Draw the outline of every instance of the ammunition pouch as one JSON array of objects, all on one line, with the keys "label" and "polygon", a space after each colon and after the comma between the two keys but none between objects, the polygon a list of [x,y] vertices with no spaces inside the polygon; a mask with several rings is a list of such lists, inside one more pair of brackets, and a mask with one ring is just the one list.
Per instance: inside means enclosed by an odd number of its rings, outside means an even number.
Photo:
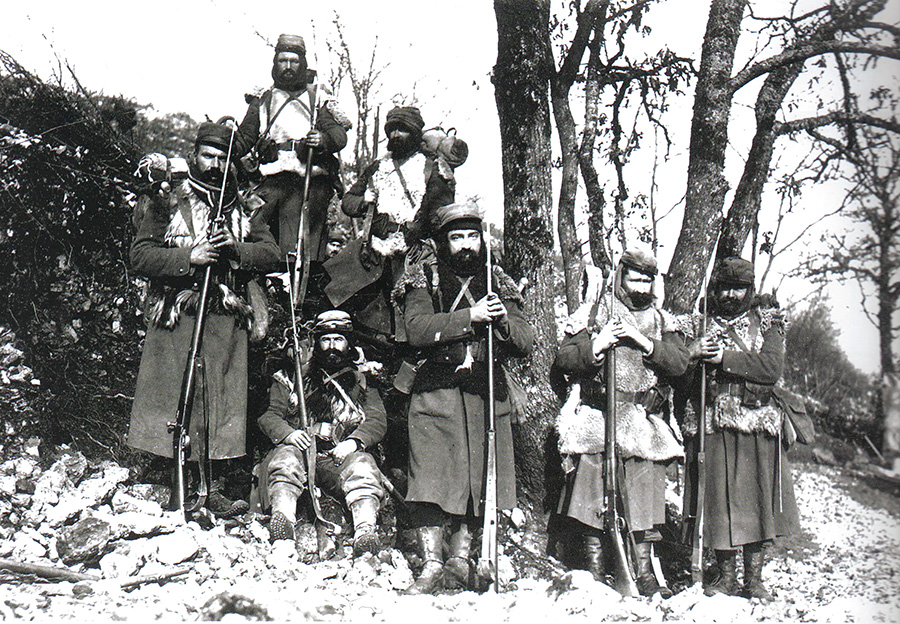
[{"label": "ammunition pouch", "polygon": [[258,162],[261,164],[268,164],[276,161],[278,158],[279,146],[271,139],[267,137],[261,139],[257,147],[257,152]]},{"label": "ammunition pouch", "polygon": [[715,384],[710,384],[712,392],[712,397],[707,397],[713,399],[718,395],[725,395],[736,396],[740,398],[742,406],[751,409],[756,409],[767,405],[771,402],[772,396],[773,386],[744,381],[736,381],[732,382],[719,382]]},{"label": "ammunition pouch", "polygon": [[644,406],[645,411],[649,414],[656,414],[662,411],[668,400],[668,388],[664,389],[657,386],[655,386],[647,390],[636,392],[628,392],[616,390],[616,400]]}]

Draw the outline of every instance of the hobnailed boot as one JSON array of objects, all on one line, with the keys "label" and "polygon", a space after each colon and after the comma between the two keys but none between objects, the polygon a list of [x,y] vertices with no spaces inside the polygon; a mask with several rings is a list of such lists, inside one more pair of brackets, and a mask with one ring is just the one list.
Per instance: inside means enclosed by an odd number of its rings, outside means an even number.
[{"label": "hobnailed boot", "polygon": [[233,501],[222,494],[223,484],[221,479],[211,483],[209,493],[205,507],[217,517],[226,519],[241,515],[249,511],[249,504],[243,500],[237,500]]},{"label": "hobnailed boot", "polygon": [[636,583],[639,593],[643,596],[652,596],[658,592],[664,600],[669,598],[673,595],[670,589],[659,584],[652,564],[652,542],[642,541],[635,544],[635,552],[637,559],[637,574]]},{"label": "hobnailed boot", "polygon": [[354,501],[350,506],[354,527],[353,553],[354,557],[359,557],[368,552],[377,555],[381,548],[376,532],[377,514],[380,506],[378,500],[373,497],[367,496]]},{"label": "hobnailed boot", "polygon": [[419,576],[413,584],[402,592],[407,595],[431,594],[440,587],[442,578],[443,564],[442,555],[443,543],[442,526],[427,526],[418,528],[416,533],[417,541],[425,563]]},{"label": "hobnailed boot", "polygon": [[284,539],[295,540],[294,524],[296,520],[296,508],[299,495],[294,487],[283,483],[276,483],[269,487],[269,495],[272,510],[269,524],[270,540],[273,542]]},{"label": "hobnailed boot", "polygon": [[604,552],[603,538],[597,535],[584,535],[583,539],[584,553],[587,569],[597,581],[608,583],[606,560]]},{"label": "hobnailed boot", "polygon": [[762,571],[765,561],[764,542],[755,542],[743,546],[744,574],[743,596],[751,599],[755,598],[767,603],[771,602],[775,599],[765,588],[762,581]]},{"label": "hobnailed boot", "polygon": [[705,586],[704,593],[709,596],[717,594],[724,594],[734,596],[739,595],[736,568],[736,550],[715,550],[715,554],[719,571],[719,576],[714,582]]},{"label": "hobnailed boot", "polygon": [[446,589],[469,589],[472,585],[472,563],[470,557],[472,538],[468,525],[461,523],[459,529],[450,536],[450,553],[443,568],[443,584]]}]

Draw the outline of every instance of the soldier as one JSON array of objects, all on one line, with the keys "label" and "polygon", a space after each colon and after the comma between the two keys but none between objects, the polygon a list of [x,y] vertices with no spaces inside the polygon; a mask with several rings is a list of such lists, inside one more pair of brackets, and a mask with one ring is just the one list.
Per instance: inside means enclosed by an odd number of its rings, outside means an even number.
[{"label": "soldier", "polygon": [[[446,158],[434,155],[430,156],[423,151],[423,134],[424,122],[418,107],[394,107],[386,116],[385,132],[388,137],[388,153],[370,165],[345,195],[342,201],[342,210],[350,217],[363,217],[369,208],[375,210],[371,233],[371,247],[382,257],[401,255],[408,249],[408,243],[431,235],[427,230],[428,220],[433,209],[453,202],[455,190],[453,168]],[[462,163],[454,160],[454,166]]]},{"label": "soldier", "polygon": [[389,304],[391,290],[403,271],[405,255],[412,248],[414,257],[422,251],[415,245],[429,234],[427,225],[434,208],[453,203],[455,191],[453,168],[465,160],[467,149],[462,141],[455,140],[456,153],[451,149],[441,152],[429,143],[430,149],[423,140],[424,123],[418,107],[394,107],[386,116],[385,131],[388,137],[388,153],[368,166],[342,199],[342,209],[349,217],[364,217],[362,239],[347,247],[344,253],[327,263],[325,268],[332,279],[324,289],[332,304],[352,309],[359,328],[382,343],[405,342],[403,322]]},{"label": "soldier", "polygon": [[[702,318],[694,317],[692,336],[698,337],[689,347],[692,362],[705,361],[708,378],[707,423],[705,444],[706,484],[704,514],[704,534],[706,543],[714,549],[719,571],[718,579],[706,587],[707,594],[739,595],[736,574],[736,554],[743,548],[744,566],[743,596],[767,601],[773,600],[762,581],[765,545],[777,537],[797,531],[799,515],[794,496],[790,468],[781,446],[782,411],[772,401],[773,388],[781,376],[784,362],[784,322],[780,312],[765,299],[755,296],[753,264],[738,257],[727,257],[713,271],[708,294],[708,327],[705,335],[701,335]],[[696,460],[700,378],[693,366],[689,371],[691,383],[676,398],[676,408],[682,411],[688,462],[684,509],[689,510],[696,508],[697,469]]]},{"label": "soldier", "polygon": [[[350,122],[330,98],[319,93],[315,115],[310,109],[307,94],[313,91],[304,40],[296,35],[283,34],[278,37],[272,69],[273,85],[261,93],[248,96],[249,108],[240,126],[238,154],[243,155],[255,150],[260,164],[259,171],[264,177],[259,193],[267,203],[260,208],[258,217],[271,225],[283,255],[296,251],[304,178],[309,173],[308,247],[313,261],[322,260],[323,232],[328,204],[336,189],[341,189],[337,154],[346,144]],[[313,149],[312,172],[306,172],[308,149]]]},{"label": "soldier", "polygon": [[585,304],[590,310],[588,317],[578,312],[573,316],[553,366],[579,380],[582,403],[593,409],[596,419],[583,418],[586,412],[563,410],[557,422],[560,449],[567,478],[557,512],[577,521],[582,533],[588,567],[597,580],[605,581],[607,572],[604,565],[604,483],[603,479],[604,417],[599,410],[606,411],[604,365],[609,348],[616,347],[616,440],[622,462],[621,496],[628,529],[634,536],[638,566],[636,584],[644,597],[659,593],[665,598],[671,597],[671,591],[659,585],[651,567],[652,544],[662,539],[659,529],[665,522],[666,467],[672,460],[682,456],[683,450],[666,421],[669,391],[664,378],[683,374],[688,364],[688,353],[674,317],[654,305],[653,283],[658,272],[656,260],[649,252],[630,250],[623,254],[614,278],[614,297],[598,296]]},{"label": "soldier", "polygon": [[[433,592],[441,583],[448,588],[469,586],[472,567],[470,557],[472,530],[482,512],[485,473],[485,404],[488,394],[485,360],[487,327],[493,327],[498,373],[495,377],[498,509],[511,509],[516,503],[509,392],[500,364],[510,357],[527,357],[532,347],[533,331],[522,315],[523,300],[515,284],[499,267],[494,266],[491,295],[487,295],[486,254],[481,231],[482,217],[475,203],[467,202],[440,207],[435,213],[436,256],[411,263],[395,289],[395,297],[403,306],[410,345],[421,349],[421,361],[413,384],[408,417],[409,447],[409,475],[407,500],[411,508],[411,519],[425,564],[418,579],[406,592],[414,594]],[[449,557],[444,564],[442,526],[449,517],[451,530]]]},{"label": "soldier", "polygon": [[[276,267],[280,257],[274,240],[265,223],[251,221],[244,198],[237,193],[233,175],[229,172],[223,203],[223,222],[210,231],[210,223],[218,205],[232,130],[222,124],[202,123],[198,131],[187,178],[170,193],[157,194],[141,221],[131,252],[132,269],[151,279],[146,299],[147,331],[140,364],[128,436],[128,445],[164,457],[173,457],[173,440],[166,424],[174,419],[194,324],[204,266],[213,265],[211,295],[202,348],[203,372],[198,378],[190,435],[195,442],[208,434],[208,457],[214,460],[244,456],[246,439],[248,330],[258,320],[247,298],[247,285],[253,276]],[[222,480],[216,480],[206,504],[216,514],[232,515],[246,510],[246,502],[231,503],[221,493]],[[192,444],[191,459],[197,461],[197,444]]]},{"label": "soldier", "polygon": [[276,373],[270,391],[268,408],[258,421],[260,427],[276,446],[266,458],[261,474],[265,477],[264,492],[261,496],[264,507],[270,505],[272,511],[270,529],[272,540],[293,539],[298,498],[307,484],[305,453],[315,436],[317,440],[316,482],[324,487],[342,492],[351,511],[354,527],[353,551],[357,557],[365,552],[378,553],[379,544],[375,531],[376,517],[384,497],[381,473],[368,449],[380,443],[386,428],[386,415],[379,393],[368,386],[367,378],[356,363],[359,353],[353,342],[353,329],[350,316],[341,310],[329,310],[318,315],[313,326],[313,346],[311,358],[304,371],[305,393],[311,424],[310,430],[299,429],[299,404],[293,375],[282,371]]}]

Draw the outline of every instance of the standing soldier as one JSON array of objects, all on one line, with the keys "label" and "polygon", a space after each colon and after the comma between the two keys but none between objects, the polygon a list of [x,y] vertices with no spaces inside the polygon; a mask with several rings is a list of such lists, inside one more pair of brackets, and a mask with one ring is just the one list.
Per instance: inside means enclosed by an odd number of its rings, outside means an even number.
[{"label": "standing soldier", "polygon": [[688,363],[688,353],[674,318],[654,305],[653,283],[658,271],[655,257],[643,251],[625,251],[614,278],[614,296],[603,295],[585,304],[591,309],[587,318],[576,312],[567,328],[568,335],[560,346],[555,362],[557,369],[574,377],[580,388],[582,405],[593,409],[563,410],[557,422],[559,444],[568,480],[557,511],[579,522],[588,567],[597,580],[606,581],[607,570],[604,563],[604,523],[604,420],[606,408],[604,365],[609,348],[616,348],[616,440],[624,479],[619,480],[627,527],[634,537],[638,566],[636,583],[641,595],[650,596],[658,592],[666,598],[672,595],[668,589],[659,585],[651,566],[652,544],[661,539],[659,527],[665,523],[666,468],[670,461],[683,455],[683,450],[665,419],[670,391],[663,378],[684,374]]},{"label": "standing soldier", "polygon": [[303,372],[306,403],[311,422],[309,430],[299,429],[299,404],[294,376],[283,371],[276,372],[270,391],[268,409],[258,420],[259,426],[276,446],[265,459],[261,474],[265,476],[264,490],[261,496],[264,507],[271,505],[270,531],[273,540],[294,538],[297,502],[307,483],[305,452],[315,436],[317,441],[316,483],[329,489],[341,491],[351,511],[355,531],[353,546],[354,556],[367,552],[378,553],[379,545],[375,530],[376,517],[384,497],[381,474],[372,456],[366,450],[380,443],[386,429],[386,414],[378,392],[368,386],[366,377],[356,363],[358,351],[352,341],[353,331],[350,315],[340,310],[329,310],[318,315],[313,326],[313,348],[311,357]]},{"label": "standing soldier", "polygon": [[[308,244],[312,260],[320,260],[323,253],[323,234],[328,204],[336,189],[340,189],[339,161],[336,155],[347,143],[346,131],[352,126],[330,97],[317,97],[316,111],[310,110],[309,94],[317,89],[311,82],[312,72],[308,69],[304,39],[295,35],[283,34],[278,37],[272,71],[274,84],[260,94],[248,96],[249,108],[240,126],[238,154],[243,155],[254,150],[260,163],[259,172],[265,177],[258,191],[267,204],[260,208],[258,217],[271,225],[283,255],[296,251],[305,175],[310,175],[309,187]],[[312,172],[306,172],[308,150],[313,149]]]},{"label": "standing soldier", "polygon": [[[475,203],[466,202],[444,206],[435,212],[436,259],[424,258],[409,266],[394,292],[403,306],[410,345],[421,349],[421,360],[412,388],[409,410],[409,475],[407,500],[412,508],[411,517],[425,564],[419,577],[406,592],[416,594],[433,592],[442,582],[446,588],[469,586],[472,569],[470,554],[473,527],[481,514],[485,480],[487,372],[485,360],[488,327],[493,327],[497,365],[495,379],[498,509],[511,509],[516,503],[509,389],[499,366],[508,358],[528,356],[532,347],[533,331],[522,315],[523,300],[514,282],[495,264],[491,292],[488,296],[485,245],[482,236],[482,217]],[[442,526],[449,516],[451,528],[449,557],[444,565]]]},{"label": "standing soldier", "polygon": [[[698,337],[690,346],[691,361],[705,361],[708,378],[705,450],[706,477],[703,533],[705,542],[714,549],[719,571],[718,579],[706,587],[706,594],[739,595],[736,574],[736,554],[743,548],[744,566],[743,596],[767,601],[773,600],[762,581],[765,545],[776,537],[792,533],[798,528],[799,516],[794,496],[790,468],[781,445],[782,413],[772,399],[773,388],[781,376],[784,362],[784,321],[779,311],[755,295],[753,264],[738,257],[727,257],[714,270],[707,296],[709,317],[706,335],[702,335],[702,318],[694,318],[693,335]],[[684,393],[676,398],[676,407],[683,409],[689,477],[685,493],[685,511],[696,508],[697,476],[696,462],[700,380],[695,367],[689,373],[691,382]]]},{"label": "standing soldier", "polygon": [[[139,369],[128,437],[128,445],[164,457],[173,458],[173,437],[167,426],[174,419],[194,325],[204,266],[213,265],[211,295],[202,348],[203,372],[198,378],[191,423],[191,460],[198,461],[198,442],[208,436],[208,458],[215,460],[239,457],[245,454],[247,406],[247,366],[248,330],[257,319],[247,297],[247,283],[256,275],[277,266],[280,253],[266,224],[252,221],[235,184],[233,174],[224,170],[233,130],[224,125],[203,122],[198,131],[187,178],[169,194],[157,195],[142,219],[130,253],[133,270],[151,279],[145,306],[148,326]],[[220,493],[222,482],[214,480],[207,504],[213,513],[228,515],[246,511],[246,502],[231,503]],[[223,222],[209,227],[219,204],[223,178],[228,175],[223,201]]]}]

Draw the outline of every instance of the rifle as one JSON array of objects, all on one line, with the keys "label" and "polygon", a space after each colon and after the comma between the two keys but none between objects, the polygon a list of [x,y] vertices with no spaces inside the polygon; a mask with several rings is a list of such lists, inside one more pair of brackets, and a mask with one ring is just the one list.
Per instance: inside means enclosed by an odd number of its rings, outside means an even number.
[{"label": "rifle", "polygon": [[[311,444],[305,451],[307,474],[307,486],[316,522],[325,527],[326,533],[330,535],[338,535],[342,532],[340,525],[329,521],[323,517],[319,496],[319,491],[316,485],[317,449],[316,435],[311,436]],[[300,345],[295,307],[290,304],[293,347],[293,360],[295,375],[295,388],[297,395],[300,414],[300,428],[305,431],[310,432],[310,426],[305,397],[305,387],[302,368]],[[293,302],[294,294],[292,284],[288,283],[290,298]]]},{"label": "rifle", "polygon": [[[184,485],[184,467],[187,452],[191,442],[189,433],[194,400],[197,370],[202,368],[202,359],[200,355],[208,310],[208,302],[213,263],[205,265],[190,347],[184,372],[175,419],[167,424],[167,430],[173,434],[173,457],[175,462],[173,484],[178,510],[187,520],[187,513],[200,509],[206,502],[208,494],[207,463],[209,457],[200,457],[201,454],[208,455],[208,448],[204,443],[198,451],[200,482],[197,501],[189,508],[185,507]],[[208,225],[208,233],[212,232],[214,227],[222,222],[223,216],[224,196],[230,169],[235,135],[235,126],[232,125],[223,178],[215,215]],[[208,435],[208,425],[204,435]]]},{"label": "rifle", "polygon": [[[490,579],[495,592],[499,592],[498,559],[498,511],[496,430],[495,416],[493,323],[487,323],[487,353],[486,357],[488,390],[487,409],[486,452],[484,494],[484,503],[483,507],[484,517],[480,558],[477,564],[477,574],[480,579]],[[488,222],[486,218],[484,222],[484,242],[486,250],[487,294],[492,294],[492,278],[491,237]]]},{"label": "rifle", "polygon": [[[632,565],[626,553],[622,532],[628,533],[624,517],[620,516],[618,508],[619,487],[617,482],[618,476],[618,467],[616,443],[616,348],[614,343],[606,352],[606,380],[607,410],[605,422],[604,495],[606,504],[605,513],[605,525],[611,541],[614,568],[613,572],[615,589],[624,596],[639,596]],[[615,264],[610,274],[609,293],[609,321],[613,319]]]},{"label": "rifle", "polygon": [[[309,278],[311,255],[311,251],[305,240],[308,227],[307,218],[310,180],[312,175],[313,148],[309,147],[307,151],[306,165],[301,202],[301,211],[298,229],[297,246],[295,253],[295,261],[291,278],[291,287],[292,291],[291,302],[293,306],[302,305],[305,299]],[[318,114],[317,105],[317,85],[313,83],[309,92],[311,123],[311,129],[315,129]]]},{"label": "rifle", "polygon": [[[706,362],[701,360],[700,367],[701,371],[697,444],[697,486],[696,503],[694,511],[694,523],[692,527],[691,579],[692,583],[703,583],[703,532],[706,484],[705,445],[707,418],[706,409],[707,395],[707,369]],[[701,331],[701,337],[706,335],[708,321],[708,298],[709,276],[705,271],[704,277]],[[711,257],[714,263],[718,242],[720,234],[716,240]]]}]

